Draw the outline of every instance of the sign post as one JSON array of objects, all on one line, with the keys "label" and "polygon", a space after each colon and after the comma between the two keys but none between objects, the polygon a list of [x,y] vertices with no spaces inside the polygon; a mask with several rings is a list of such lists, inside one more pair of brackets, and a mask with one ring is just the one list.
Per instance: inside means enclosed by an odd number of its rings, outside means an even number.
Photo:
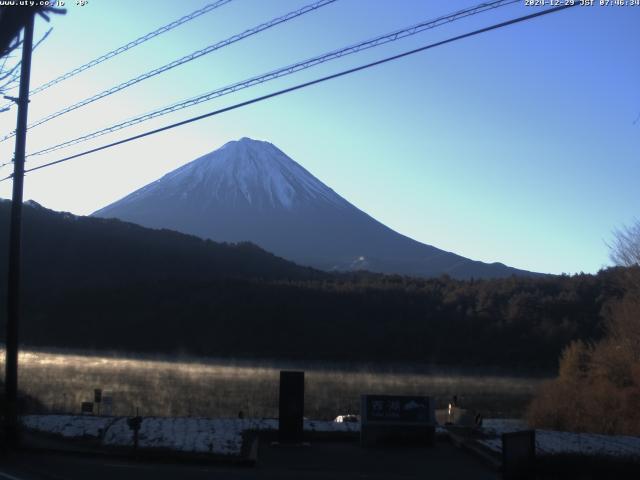
[{"label": "sign post", "polygon": [[86,401],[81,403],[81,412],[84,416],[85,414],[92,415],[93,415],[94,409],[93,411],[94,406],[93,402],[86,402]]},{"label": "sign post", "polygon": [[435,411],[433,397],[415,396],[371,395],[361,395],[361,445],[367,446],[382,442],[393,443],[415,443],[433,445],[435,437]]},{"label": "sign post", "polygon": [[100,416],[101,405],[102,397],[102,390],[100,389],[94,389],[94,402],[97,406],[97,415]]},{"label": "sign post", "polygon": [[131,417],[127,419],[127,424],[133,433],[133,446],[135,452],[138,448],[139,432],[141,427],[142,421],[142,417],[138,415],[134,416],[136,417]]},{"label": "sign post", "polygon": [[111,416],[113,413],[113,397],[111,392],[105,391],[103,394],[101,399],[102,413],[107,416]]}]

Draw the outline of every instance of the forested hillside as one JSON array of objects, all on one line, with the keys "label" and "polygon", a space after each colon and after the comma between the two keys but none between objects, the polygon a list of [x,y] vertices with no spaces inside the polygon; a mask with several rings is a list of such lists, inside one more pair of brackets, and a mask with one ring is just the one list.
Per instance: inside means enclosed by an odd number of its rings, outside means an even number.
[{"label": "forested hillside", "polygon": [[[573,339],[597,339],[602,335],[602,307],[624,293],[619,269],[610,269],[595,275],[559,276],[460,281],[448,278],[420,279],[364,273],[330,274],[294,265],[249,244],[225,245],[168,231],[155,231],[118,221],[81,217],[53,212],[37,206],[26,206],[24,237],[24,314],[20,338],[26,345],[166,353],[179,352],[211,356],[254,357],[377,362],[405,361],[441,364],[555,369],[561,349]],[[0,202],[0,251],[7,252],[8,202]],[[6,287],[6,254],[0,257],[2,292]]]}]

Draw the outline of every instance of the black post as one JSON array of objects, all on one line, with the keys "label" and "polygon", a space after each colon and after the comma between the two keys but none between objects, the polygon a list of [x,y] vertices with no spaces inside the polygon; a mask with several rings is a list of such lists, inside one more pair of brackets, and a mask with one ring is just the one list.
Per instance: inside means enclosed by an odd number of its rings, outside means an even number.
[{"label": "black post", "polygon": [[19,92],[14,163],[13,188],[10,227],[7,300],[6,346],[5,375],[5,418],[6,438],[9,446],[16,446],[18,442],[18,403],[17,399],[18,385],[18,340],[20,305],[20,274],[23,189],[24,170],[29,92],[31,57],[33,45],[34,15],[27,16],[25,25],[22,52],[21,75]]},{"label": "black post", "polygon": [[280,371],[280,378],[279,401],[279,428],[278,435],[280,443],[303,443],[303,437],[304,394],[304,371]]},{"label": "black post", "polygon": [[512,479],[533,479],[537,477],[535,472],[536,452],[535,430],[522,431],[502,434],[502,463],[503,479],[507,480]]}]

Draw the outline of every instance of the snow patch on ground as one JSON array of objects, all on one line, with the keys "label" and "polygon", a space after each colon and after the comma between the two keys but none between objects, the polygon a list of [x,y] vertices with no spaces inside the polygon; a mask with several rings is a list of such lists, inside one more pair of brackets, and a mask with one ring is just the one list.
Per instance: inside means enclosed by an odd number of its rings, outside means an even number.
[{"label": "snow patch on ground", "polygon": [[529,429],[526,422],[520,419],[484,419],[482,423],[482,430],[485,434],[499,437],[504,433],[508,433],[525,430]]},{"label": "snow patch on ground", "polygon": [[[609,457],[632,459],[640,459],[640,437],[614,436],[596,434],[564,432],[545,430],[536,430],[536,453],[540,455],[574,454],[583,455],[593,455]],[[478,440],[479,443],[498,453],[502,453],[502,446],[501,437],[502,433],[508,433],[527,429],[526,423],[520,420],[512,419],[488,419],[483,422],[482,432],[493,438]]]},{"label": "snow patch on ground", "polygon": [[[166,449],[191,453],[209,453],[219,455],[240,455],[244,433],[251,430],[262,431],[275,431],[278,427],[278,419],[224,419],[190,418],[144,417],[138,435],[139,448]],[[133,445],[133,432],[128,426],[126,417],[104,417],[61,415],[30,415],[22,418],[23,425],[31,430],[60,435],[66,438],[82,438],[91,437],[100,439],[103,446],[114,447],[129,447]],[[308,432],[359,432],[359,423],[341,423],[330,421],[304,420],[304,430]]]},{"label": "snow patch on ground", "polygon": [[67,415],[29,415],[22,418],[22,422],[25,427],[31,430],[41,431],[62,436],[66,438],[99,438],[112,421],[113,419],[109,417],[81,416]]}]

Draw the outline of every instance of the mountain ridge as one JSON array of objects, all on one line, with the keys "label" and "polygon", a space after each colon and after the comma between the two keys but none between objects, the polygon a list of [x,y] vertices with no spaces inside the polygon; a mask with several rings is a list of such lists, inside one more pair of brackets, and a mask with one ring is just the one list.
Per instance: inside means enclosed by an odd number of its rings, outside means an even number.
[{"label": "mountain ridge", "polygon": [[391,229],[350,203],[271,143],[242,137],[188,163],[92,214],[98,217],[114,217],[152,228],[167,228],[209,239],[229,242],[250,241],[279,256],[300,264],[324,270],[343,270],[366,269],[375,272],[431,277],[447,274],[457,278],[485,278],[538,274],[513,268],[498,262],[488,263],[477,261],[419,242]]}]

